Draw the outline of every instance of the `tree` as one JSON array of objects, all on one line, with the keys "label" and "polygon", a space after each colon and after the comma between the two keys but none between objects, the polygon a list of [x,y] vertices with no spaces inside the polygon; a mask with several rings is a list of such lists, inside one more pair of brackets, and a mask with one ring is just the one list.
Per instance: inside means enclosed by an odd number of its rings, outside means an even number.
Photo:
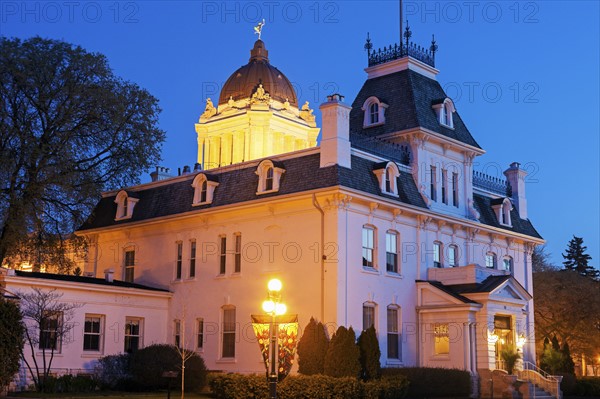
[{"label": "tree", "polygon": [[0,392],[2,392],[3,388],[8,385],[19,369],[19,362],[23,348],[24,330],[22,320],[22,316],[18,306],[15,302],[5,299],[0,290],[0,385]]},{"label": "tree", "polygon": [[344,326],[340,326],[334,334],[330,342],[324,364],[324,374],[334,377],[358,377],[360,370],[360,365],[359,358],[360,354],[358,346],[356,344],[356,336],[351,326],[348,330]]},{"label": "tree", "polygon": [[585,253],[587,249],[587,247],[583,245],[583,238],[574,236],[569,242],[566,253],[562,255],[565,260],[563,264],[566,270],[575,271],[581,275],[587,277],[589,277],[595,280],[600,280],[600,271],[589,265],[588,262],[592,259],[590,255]]},{"label": "tree", "polygon": [[559,269],[550,261],[550,255],[547,251],[546,245],[542,245],[540,246],[536,246],[532,254],[532,270],[534,273],[539,272],[550,271]]},{"label": "tree", "polygon": [[574,374],[575,372],[575,366],[571,356],[570,349],[570,348],[567,342],[565,342],[562,347],[561,351],[563,356],[563,369],[560,371],[563,371],[567,373]]},{"label": "tree", "polygon": [[[81,305],[61,302],[63,294],[57,293],[55,289],[47,291],[34,287],[29,292],[19,293],[21,309],[25,326],[25,340],[30,349],[31,358],[29,359],[22,351],[22,358],[32,376],[35,385],[38,392],[43,392],[50,373],[55,353],[60,350],[61,346],[69,342],[71,332],[74,326],[71,322],[74,315],[74,310]],[[36,353],[41,350],[41,363],[37,360]]]},{"label": "tree", "polygon": [[83,48],[60,41],[36,37],[25,40],[1,37],[0,45],[0,266],[21,253],[34,254],[32,261],[38,265],[53,257],[64,258],[64,242],[83,221],[99,198],[102,191],[138,183],[141,172],[157,163],[165,133],[158,128],[158,101],[145,90],[114,75],[104,55],[86,52]]},{"label": "tree", "polygon": [[381,371],[380,358],[381,354],[376,333],[374,326],[372,326],[365,330],[361,333],[358,339],[358,344],[360,352],[361,376],[364,380],[376,379],[380,377]]},{"label": "tree", "polygon": [[324,374],[324,363],[329,343],[329,339],[324,325],[311,317],[310,321],[305,328],[297,347],[298,357],[299,373],[307,375],[320,374]]}]

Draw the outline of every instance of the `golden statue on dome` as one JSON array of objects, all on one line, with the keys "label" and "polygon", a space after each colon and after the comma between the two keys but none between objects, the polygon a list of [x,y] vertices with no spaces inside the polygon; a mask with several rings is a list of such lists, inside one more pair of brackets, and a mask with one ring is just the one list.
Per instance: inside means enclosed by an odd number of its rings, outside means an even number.
[{"label": "golden statue on dome", "polygon": [[254,27],[254,33],[258,35],[258,40],[261,40],[261,36],[262,30],[265,24],[265,19],[263,19],[262,22],[258,22],[257,26]]}]

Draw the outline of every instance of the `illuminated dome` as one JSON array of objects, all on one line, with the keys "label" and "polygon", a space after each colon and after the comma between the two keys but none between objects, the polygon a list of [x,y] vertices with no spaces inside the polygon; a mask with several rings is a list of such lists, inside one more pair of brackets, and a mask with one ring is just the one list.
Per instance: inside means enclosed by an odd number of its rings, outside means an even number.
[{"label": "illuminated dome", "polygon": [[272,98],[283,103],[287,100],[289,104],[296,107],[298,106],[296,94],[292,85],[285,75],[275,67],[269,63],[268,52],[262,40],[257,40],[254,45],[249,62],[234,72],[226,82],[221,91],[218,104],[224,104],[228,102],[231,96],[235,101],[249,98],[256,91],[261,83],[263,88]]}]

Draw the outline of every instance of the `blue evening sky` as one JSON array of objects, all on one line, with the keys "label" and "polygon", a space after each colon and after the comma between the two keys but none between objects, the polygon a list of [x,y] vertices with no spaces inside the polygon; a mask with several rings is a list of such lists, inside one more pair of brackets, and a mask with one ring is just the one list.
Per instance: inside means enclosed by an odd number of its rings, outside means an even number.
[{"label": "blue evening sky", "polygon": [[[600,10],[598,1],[404,1],[404,19],[408,19],[415,42],[428,47],[434,33],[439,46],[435,64],[440,71],[439,78],[474,137],[488,153],[477,159],[476,169],[498,176],[513,161],[519,161],[531,173],[526,184],[530,218],[546,241],[555,263],[562,262],[561,254],[572,235],[583,236],[594,266],[600,265],[600,189],[599,140]],[[253,25],[264,18],[266,22],[263,36],[272,64],[281,69],[296,86],[300,104],[309,101],[315,110],[331,91],[341,92],[350,104],[365,80],[366,52],[362,49],[368,31],[376,48],[398,42],[398,1],[201,1],[4,1],[0,2],[0,35],[26,38],[35,35],[64,40],[106,55],[116,74],[141,85],[159,99],[163,110],[159,122],[168,135],[163,147],[163,165],[175,169],[196,162],[196,136],[194,124],[203,110],[206,97],[218,98],[219,88],[234,70],[247,62],[254,40]],[[142,180],[150,180],[145,171]]]}]

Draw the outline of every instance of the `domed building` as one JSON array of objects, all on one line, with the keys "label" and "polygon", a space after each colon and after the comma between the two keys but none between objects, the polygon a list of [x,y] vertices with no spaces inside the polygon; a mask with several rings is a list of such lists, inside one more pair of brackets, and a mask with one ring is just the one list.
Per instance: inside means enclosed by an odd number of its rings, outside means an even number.
[{"label": "domed building", "polygon": [[307,102],[299,109],[295,90],[288,78],[277,68],[270,64],[267,50],[263,41],[258,39],[250,52],[249,62],[235,71],[227,80],[222,89],[216,107],[210,98],[206,100],[206,107],[195,127],[198,137],[198,162],[206,170],[308,148],[315,147],[320,128],[316,128],[315,117]]}]

